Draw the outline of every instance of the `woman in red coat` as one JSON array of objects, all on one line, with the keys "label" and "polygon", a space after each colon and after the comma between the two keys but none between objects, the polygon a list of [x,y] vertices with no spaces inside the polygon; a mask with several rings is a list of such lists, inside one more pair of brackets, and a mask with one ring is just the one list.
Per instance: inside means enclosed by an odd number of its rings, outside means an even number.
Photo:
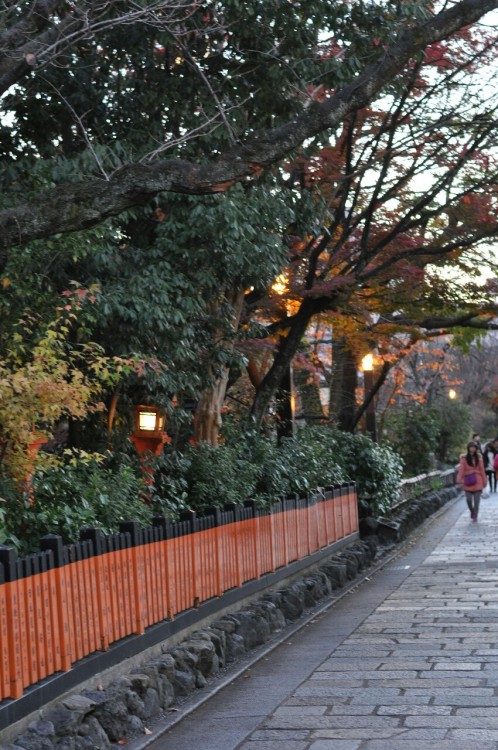
[{"label": "woman in red coat", "polygon": [[467,453],[461,456],[456,482],[465,490],[466,499],[472,521],[477,521],[478,514],[481,495],[483,488],[487,485],[487,480],[482,457],[475,442],[470,442],[467,446]]}]

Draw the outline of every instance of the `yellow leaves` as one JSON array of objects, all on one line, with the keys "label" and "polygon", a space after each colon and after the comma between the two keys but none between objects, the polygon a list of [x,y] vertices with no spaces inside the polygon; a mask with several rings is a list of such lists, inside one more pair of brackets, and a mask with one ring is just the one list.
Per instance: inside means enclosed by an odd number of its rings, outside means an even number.
[{"label": "yellow leaves", "polygon": [[96,462],[101,463],[109,456],[99,453],[86,451],[82,449],[64,449],[63,454],[66,464],[76,467],[82,463],[90,464]]},{"label": "yellow leaves", "polygon": [[[105,384],[119,379],[114,360],[103,357],[101,348],[95,345],[79,346],[71,342],[71,320],[77,318],[72,307],[68,316],[64,313],[51,322],[43,332],[37,331],[32,321],[20,321],[18,329],[12,336],[7,349],[11,356],[0,364],[0,415],[1,437],[8,441],[8,448],[3,459],[16,479],[22,481],[41,464],[47,465],[47,454],[30,455],[29,446],[33,441],[33,429],[48,440],[55,425],[65,418],[84,419],[90,414],[105,409],[101,396]],[[36,345],[28,347],[28,342],[34,334]]]},{"label": "yellow leaves", "polygon": [[7,289],[11,284],[12,283],[10,279],[7,277],[3,277],[1,281],[1,284],[3,289]]}]

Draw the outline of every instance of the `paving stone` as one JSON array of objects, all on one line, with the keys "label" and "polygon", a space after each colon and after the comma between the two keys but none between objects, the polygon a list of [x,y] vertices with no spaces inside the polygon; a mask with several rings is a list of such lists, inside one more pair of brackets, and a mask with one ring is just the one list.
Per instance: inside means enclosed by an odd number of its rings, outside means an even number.
[{"label": "paving stone", "polygon": [[[427,750],[427,746],[421,746],[420,740],[416,739],[404,739],[402,742],[399,738],[393,741],[391,740],[375,740],[369,741],[361,745],[361,750]],[[469,750],[468,740],[459,740],[455,739],[445,739],[437,741],[436,750]],[[487,742],[483,742],[479,744],[478,750],[496,750],[496,743],[492,741]]]},{"label": "paving stone", "polygon": [[[473,728],[498,730],[498,717],[496,714],[493,716],[489,715],[485,717],[472,715],[462,716],[433,716],[431,719],[431,725],[438,728],[460,728],[471,729]],[[404,726],[413,727],[421,727],[427,725],[427,720],[419,716],[407,716],[404,722]]]},{"label": "paving stone", "polygon": [[[407,717],[411,715],[435,716],[442,715],[450,715],[453,711],[453,706],[416,705],[405,704],[394,706],[377,706],[377,715],[401,715]],[[428,723],[426,718],[424,722]]]},{"label": "paving stone", "polygon": [[[286,706],[281,706],[273,713],[273,717],[280,717],[301,716],[303,712],[302,706],[294,706],[284,705]],[[328,710],[328,706],[320,705],[315,706],[306,706],[306,715],[324,715]]]},{"label": "paving stone", "polygon": [[261,729],[255,731],[251,736],[251,740],[266,741],[275,740],[279,741],[288,740],[294,740],[294,741],[307,739],[309,733],[309,729],[299,730],[294,729],[290,730],[274,729]]},{"label": "paving stone", "polygon": [[387,740],[398,737],[405,731],[401,728],[390,728],[386,727],[376,728],[357,728],[351,729],[318,730],[312,734],[312,738],[343,739],[364,739],[366,740],[383,738]]},{"label": "paving stone", "polygon": [[[265,741],[249,739],[248,744],[244,743],[244,748],[251,748],[251,750],[308,750],[309,746],[309,742],[305,741],[295,741],[287,739],[279,740],[281,741],[275,740]],[[487,748],[483,749],[487,750]]]},{"label": "paving stone", "polygon": [[479,742],[479,748],[482,747],[481,743],[485,741],[494,741],[495,745],[498,740],[498,729],[495,730],[491,729],[479,729],[453,729],[448,732],[448,738],[459,740],[465,740],[468,742]]},{"label": "paving stone", "polygon": [[367,680],[379,680],[396,679],[409,680],[417,677],[417,673],[415,670],[383,671],[355,671],[351,672],[343,671],[331,671],[322,672],[320,671],[315,672],[312,679],[317,681],[326,680],[334,681],[347,679],[360,681]]},{"label": "paving stone", "polygon": [[309,750],[360,750],[361,745],[361,741],[341,740],[333,739],[335,740],[318,740],[314,742],[309,746]]},{"label": "paving stone", "polygon": [[329,715],[323,716],[309,715],[303,712],[299,715],[290,717],[271,717],[266,719],[262,726],[266,729],[298,729],[309,728],[312,730],[343,728],[356,728],[383,729],[395,729],[400,727],[400,719],[396,717],[377,716],[373,715],[367,716]]}]

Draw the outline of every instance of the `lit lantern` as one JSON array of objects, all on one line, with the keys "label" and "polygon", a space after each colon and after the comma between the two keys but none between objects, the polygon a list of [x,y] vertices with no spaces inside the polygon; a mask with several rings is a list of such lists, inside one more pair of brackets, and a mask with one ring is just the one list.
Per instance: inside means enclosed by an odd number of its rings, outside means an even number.
[{"label": "lit lantern", "polygon": [[372,393],[374,384],[374,357],[370,352],[362,358],[361,368],[363,372],[364,388],[364,398],[367,403],[365,411],[366,423],[366,429],[367,433],[375,443],[377,439],[376,430],[376,419],[374,397]]},{"label": "lit lantern", "polygon": [[165,417],[163,412],[158,407],[140,405],[135,407],[135,416],[134,435],[138,437],[145,438],[163,438],[165,422]]},{"label": "lit lantern", "polygon": [[374,361],[373,355],[370,352],[363,357],[362,362],[362,371],[365,372],[369,372],[373,371]]},{"label": "lit lantern", "polygon": [[134,407],[134,430],[130,438],[133,443],[140,457],[145,480],[148,485],[152,485],[154,476],[153,467],[152,456],[159,456],[162,452],[164,448],[164,444],[170,440],[164,431],[165,423],[165,415],[158,407],[146,405],[139,405]]}]

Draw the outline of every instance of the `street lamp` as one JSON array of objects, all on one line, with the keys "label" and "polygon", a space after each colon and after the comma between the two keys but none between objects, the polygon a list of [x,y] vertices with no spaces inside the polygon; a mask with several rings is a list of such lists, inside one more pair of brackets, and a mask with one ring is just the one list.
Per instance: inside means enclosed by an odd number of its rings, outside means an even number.
[{"label": "street lamp", "polygon": [[[365,400],[368,399],[372,391],[374,383],[373,379],[374,359],[373,354],[369,353],[362,358],[362,368],[364,380],[364,386]],[[375,443],[377,439],[376,432],[376,420],[374,398],[371,397],[366,407],[365,418],[366,416],[366,429],[367,433]]]},{"label": "street lamp", "polygon": [[163,452],[164,444],[170,441],[164,430],[165,424],[165,416],[163,411],[158,407],[147,405],[139,405],[134,407],[134,431],[130,437],[140,457],[144,479],[148,485],[152,485],[154,476],[153,463],[151,460],[151,455],[158,456]]},{"label": "street lamp", "polygon": [[448,397],[452,400],[456,399],[457,395],[457,393],[454,389],[450,389],[448,393]]},{"label": "street lamp", "polygon": [[165,424],[165,418],[164,414],[158,407],[139,405],[134,407],[134,431],[133,435],[140,438],[155,439],[162,438]]},{"label": "street lamp", "polygon": [[[282,437],[294,436],[296,427],[295,422],[295,392],[293,378],[293,365],[292,358],[283,375],[279,388],[279,395],[277,407],[277,435],[279,439]],[[274,281],[271,288],[276,295],[280,297],[284,295],[288,292],[289,286],[288,276],[284,273],[277,275]],[[284,303],[287,313],[291,314],[291,308],[288,299],[284,299]]]}]

